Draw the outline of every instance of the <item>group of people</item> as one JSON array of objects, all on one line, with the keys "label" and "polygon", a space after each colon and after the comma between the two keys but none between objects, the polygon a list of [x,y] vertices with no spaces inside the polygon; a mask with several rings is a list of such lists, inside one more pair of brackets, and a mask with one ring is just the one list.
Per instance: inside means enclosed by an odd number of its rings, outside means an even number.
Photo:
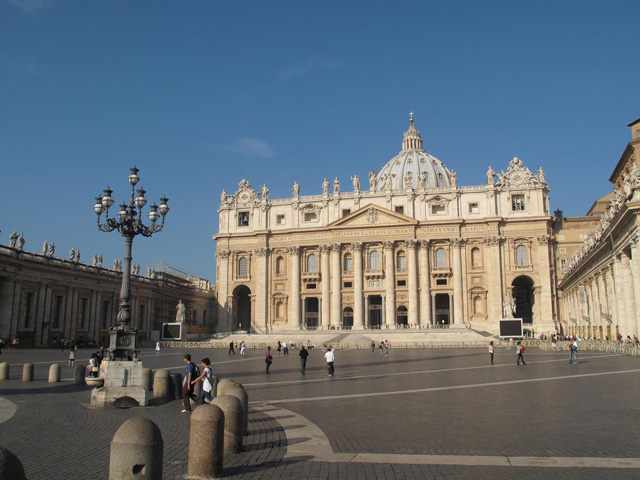
[{"label": "group of people", "polygon": [[[213,399],[212,395],[212,391],[215,383],[211,367],[210,359],[206,357],[201,360],[199,368],[193,361],[190,354],[185,354],[183,358],[186,365],[186,372],[183,380],[182,389],[182,394],[183,406],[182,413],[188,413],[192,411],[191,404],[192,399],[200,404],[211,403]],[[195,399],[195,386],[198,382],[202,382],[202,386],[199,398]]]},{"label": "group of people", "polygon": [[[325,360],[326,360],[329,377],[333,377],[335,372],[334,364],[335,360],[335,351],[332,346],[328,345],[324,355]],[[299,354],[301,365],[301,373],[305,376],[307,362],[309,355],[309,349],[303,344],[300,348]],[[271,346],[268,346],[265,353],[265,372],[268,376],[270,373],[270,368],[273,362],[273,358]],[[278,342],[278,349],[283,348],[281,342]],[[283,354],[288,355],[288,352]]]},{"label": "group of people", "polygon": [[[390,344],[389,340],[382,340],[378,346],[378,349],[381,355],[384,353],[384,354],[387,358],[389,353]],[[371,350],[373,355],[375,352],[376,346],[376,342],[372,339],[370,344]]]},{"label": "group of people", "polygon": [[228,354],[231,355],[231,354],[235,355],[237,349],[239,349],[240,353],[240,355],[245,356],[247,355],[246,349],[246,345],[245,341],[241,341],[240,345],[239,346],[237,342],[231,341],[229,345],[229,350]]},{"label": "group of people", "polygon": [[[572,364],[579,364],[577,355],[578,347],[578,340],[575,336],[573,338],[566,338],[572,342],[569,345],[570,358],[569,363]],[[526,363],[523,355],[526,348],[521,341],[517,341],[516,345],[517,365],[526,365]],[[490,364],[494,365],[495,346],[493,341],[489,342],[488,350],[490,357]],[[552,340],[553,350],[556,351],[557,347],[557,336],[553,335]]]}]

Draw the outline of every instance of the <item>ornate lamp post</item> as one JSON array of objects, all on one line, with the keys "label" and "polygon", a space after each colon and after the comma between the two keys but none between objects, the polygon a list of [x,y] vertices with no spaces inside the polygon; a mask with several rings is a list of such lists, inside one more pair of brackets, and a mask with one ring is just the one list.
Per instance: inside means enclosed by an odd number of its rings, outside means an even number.
[{"label": "ornate lamp post", "polygon": [[[123,202],[120,206],[120,210],[117,214],[117,218],[109,217],[109,210],[114,203],[109,186],[104,191],[104,195],[96,197],[94,208],[97,218],[98,230],[105,232],[110,232],[116,230],[125,238],[126,246],[119,309],[117,316],[119,324],[110,329],[110,339],[109,354],[111,360],[120,359],[132,359],[136,354],[136,330],[131,329],[129,325],[131,318],[130,289],[130,281],[132,254],[132,245],[134,237],[138,235],[149,237],[163,229],[166,215],[170,210],[167,204],[168,200],[165,196],[160,199],[160,206],[154,204],[150,206],[151,211],[147,214],[151,223],[148,227],[142,223],[142,210],[147,202],[144,196],[146,192],[143,188],[137,190],[137,198],[135,194],[135,187],[139,181],[138,170],[134,165],[128,178],[131,188],[129,204]],[[105,216],[104,223],[100,223],[103,212]],[[161,219],[161,224],[156,223]]]}]

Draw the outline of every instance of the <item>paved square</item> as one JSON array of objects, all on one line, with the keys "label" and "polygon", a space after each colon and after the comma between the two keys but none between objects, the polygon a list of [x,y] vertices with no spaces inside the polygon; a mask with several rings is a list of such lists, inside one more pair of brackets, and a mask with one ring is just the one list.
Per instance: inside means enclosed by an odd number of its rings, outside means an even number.
[{"label": "paved square", "polygon": [[[548,352],[529,347],[525,354],[527,366],[517,366],[513,349],[498,349],[494,367],[484,349],[392,349],[388,357],[366,350],[336,351],[336,376],[329,379],[321,350],[312,350],[305,375],[301,374],[297,349],[286,356],[276,354],[269,377],[264,372],[263,351],[249,349],[247,357],[228,355],[227,350],[143,350],[144,367],[183,370],[182,354],[191,353],[195,361],[207,356],[212,359],[214,374],[241,382],[247,390],[251,403],[250,432],[244,452],[225,463],[225,474],[231,478],[489,478],[638,478],[640,474],[640,407],[639,358],[581,351],[579,365],[570,365],[567,352]],[[0,425],[0,444],[20,456],[30,480],[58,478],[107,479],[109,444],[120,423],[133,416],[146,416],[157,423],[164,437],[164,479],[174,479],[186,473],[189,415],[182,414],[179,400],[144,408],[125,410],[88,408],[89,387],[72,385],[72,368],[66,366],[67,353],[52,350],[4,351],[1,360],[11,362],[12,379],[0,382],[0,420],[10,416]],[[47,384],[48,366],[54,362],[63,363],[63,383]],[[35,362],[36,382],[21,382],[21,362]],[[88,363],[90,350],[81,350],[75,362]],[[12,416],[11,403],[17,407]]]}]

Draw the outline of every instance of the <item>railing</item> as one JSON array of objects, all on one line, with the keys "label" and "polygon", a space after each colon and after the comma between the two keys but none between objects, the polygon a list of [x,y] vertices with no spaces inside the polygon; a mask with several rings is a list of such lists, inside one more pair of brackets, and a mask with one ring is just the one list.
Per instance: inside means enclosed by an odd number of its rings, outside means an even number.
[{"label": "railing", "polygon": [[[623,355],[640,356],[640,344],[628,342],[624,342],[601,340],[582,340],[578,342],[578,350],[595,351],[599,351]],[[570,341],[557,341],[557,350],[569,350]],[[541,341],[539,347],[543,350],[553,350],[553,346],[550,340],[545,341]]]}]

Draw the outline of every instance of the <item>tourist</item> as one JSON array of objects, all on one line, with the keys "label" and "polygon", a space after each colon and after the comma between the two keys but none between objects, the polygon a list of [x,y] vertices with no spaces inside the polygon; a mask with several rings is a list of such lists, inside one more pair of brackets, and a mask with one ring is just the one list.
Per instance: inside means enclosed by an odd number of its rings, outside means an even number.
[{"label": "tourist", "polygon": [[282,342],[283,355],[288,355],[288,349],[287,342],[285,341]]},{"label": "tourist", "polygon": [[390,345],[389,339],[384,342],[385,346],[385,357],[388,357]]},{"label": "tourist", "polygon": [[381,341],[378,348],[379,348],[379,351],[381,355],[384,353],[384,341]]},{"label": "tourist", "polygon": [[281,353],[282,348],[282,344],[281,341],[278,341],[277,346],[277,350],[279,356]]},{"label": "tourist", "polygon": [[494,350],[495,352],[494,346],[494,342],[492,341],[490,341],[489,345],[490,363],[492,365],[494,365]]},{"label": "tourist", "polygon": [[578,359],[577,352],[578,348],[577,341],[574,340],[569,346],[570,354],[570,364],[579,364]]},{"label": "tourist", "polygon": [[370,346],[371,346],[372,354],[376,354],[375,353],[376,344],[374,340],[372,340]]},{"label": "tourist", "polygon": [[160,342],[161,341],[157,341],[155,346],[155,350],[156,352],[160,352],[160,347],[161,349]]},{"label": "tourist", "polygon": [[70,350],[68,364],[69,367],[73,367],[74,366],[75,356],[75,352],[76,348],[75,347],[71,347]]},{"label": "tourist", "polygon": [[243,340],[240,345],[240,353],[242,356],[246,356],[246,344]]},{"label": "tourist", "polygon": [[301,362],[301,372],[303,375],[306,374],[306,367],[307,359],[309,355],[309,353],[305,347],[306,346],[302,345],[299,354]]},{"label": "tourist", "polygon": [[271,353],[271,348],[272,347],[268,346],[265,354],[266,374],[270,374],[270,367],[273,361],[273,357]]},{"label": "tourist", "polygon": [[517,360],[517,365],[520,365],[521,360],[523,365],[526,365],[523,355],[524,350],[525,352],[525,347],[521,343],[521,341],[518,341],[516,346]]},{"label": "tourist", "polygon": [[232,340],[229,345],[229,351],[228,353],[229,355],[233,353],[235,356],[235,350],[234,343]]},{"label": "tourist", "polygon": [[201,360],[201,365],[202,367],[200,376],[190,383],[194,386],[198,381],[202,380],[202,390],[201,388],[199,403],[202,404],[207,403],[211,403],[213,399],[212,398],[211,391],[213,386],[212,383],[212,372],[210,366],[210,360],[207,356]]},{"label": "tourist", "polygon": [[195,364],[191,360],[191,354],[184,354],[184,360],[187,365],[186,370],[184,381],[183,380],[182,396],[184,408],[181,413],[191,413],[191,406],[190,401],[193,396],[193,390],[194,388],[192,382],[195,376],[196,372],[196,368]]},{"label": "tourist", "polygon": [[557,351],[557,336],[554,334],[551,339],[553,351]]},{"label": "tourist", "polygon": [[325,354],[325,358],[327,363],[329,377],[333,377],[334,375],[334,367],[335,355],[334,351],[331,346],[328,346],[328,350]]},{"label": "tourist", "polygon": [[89,377],[97,377],[98,367],[98,362],[96,357],[96,353],[92,353],[90,360],[89,367]]}]

